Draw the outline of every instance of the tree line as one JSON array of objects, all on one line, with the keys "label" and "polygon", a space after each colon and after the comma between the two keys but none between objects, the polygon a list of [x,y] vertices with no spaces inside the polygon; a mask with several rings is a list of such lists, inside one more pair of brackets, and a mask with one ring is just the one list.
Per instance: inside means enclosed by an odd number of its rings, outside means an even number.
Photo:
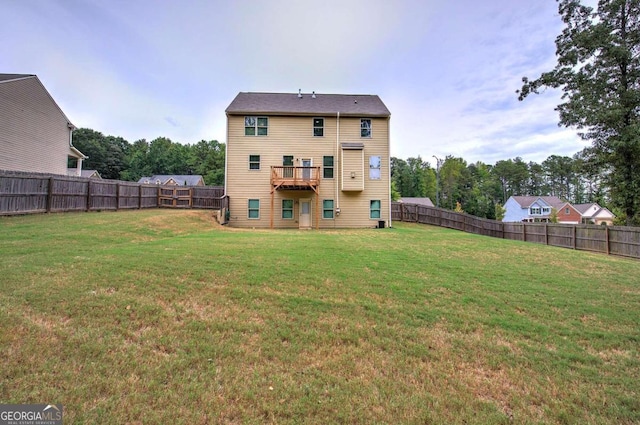
[{"label": "tree line", "polygon": [[392,196],[395,200],[401,197],[427,197],[440,207],[453,210],[458,209],[475,216],[493,219],[500,215],[500,209],[510,196],[555,196],[575,204],[596,202],[602,206],[610,206],[609,189],[600,177],[599,171],[590,160],[585,150],[570,157],[566,156],[552,155],[541,163],[525,162],[520,158],[501,160],[492,165],[480,161],[468,164],[463,158],[448,156],[440,161],[436,158],[434,166],[419,156],[405,160],[391,157],[391,174]]},{"label": "tree line", "polygon": [[225,144],[214,140],[202,140],[194,144],[183,144],[172,142],[169,138],[159,137],[149,142],[144,139],[137,140],[132,144],[121,137],[111,136],[106,136],[100,132],[86,128],[81,128],[73,131],[73,145],[88,158],[83,161],[83,169],[96,169],[104,179],[117,179],[127,181],[137,181],[144,176],[173,174],[182,175],[202,175],[206,185],[224,185],[225,149]]}]

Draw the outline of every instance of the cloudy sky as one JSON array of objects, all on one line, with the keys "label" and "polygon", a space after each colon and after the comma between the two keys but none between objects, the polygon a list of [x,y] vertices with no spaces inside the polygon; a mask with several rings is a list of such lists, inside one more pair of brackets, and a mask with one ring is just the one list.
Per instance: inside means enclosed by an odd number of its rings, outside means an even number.
[{"label": "cloudy sky", "polygon": [[527,161],[541,162],[551,155],[572,155],[586,146],[573,129],[558,128],[555,108],[561,95],[553,90],[519,103],[516,93],[523,76],[535,77],[555,65],[554,40],[562,27],[555,0],[263,0],[1,0],[3,24],[0,28],[0,72],[36,74],[75,126],[90,128],[133,141],[164,136],[181,143],[195,143],[203,139],[225,141],[225,109],[239,91],[343,93],[378,94],[392,112],[391,155],[404,159],[419,156],[433,164],[433,156],[459,156],[470,162],[481,161],[492,164],[499,160],[520,157]]}]

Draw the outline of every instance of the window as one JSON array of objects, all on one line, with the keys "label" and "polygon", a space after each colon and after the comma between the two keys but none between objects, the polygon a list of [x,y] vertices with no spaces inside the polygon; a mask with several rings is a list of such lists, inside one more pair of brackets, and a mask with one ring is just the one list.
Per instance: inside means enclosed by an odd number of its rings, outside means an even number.
[{"label": "window", "polygon": [[361,119],[361,137],[366,138],[370,138],[371,136],[371,119]]},{"label": "window", "polygon": [[334,217],[334,201],[332,200],[323,200],[323,219],[333,219]]},{"label": "window", "polygon": [[379,200],[371,200],[370,203],[370,218],[373,219],[379,219],[381,216],[381,201]]},{"label": "window", "polygon": [[290,199],[285,199],[283,200],[282,201],[282,219],[293,219],[293,211],[294,201]]},{"label": "window", "polygon": [[323,156],[323,178],[328,179],[330,179],[334,178],[334,157],[332,156]]},{"label": "window", "polygon": [[370,156],[369,160],[370,174],[369,178],[372,179],[380,179],[381,177],[381,157],[379,156]]},{"label": "window", "polygon": [[268,131],[268,117],[245,116],[245,136],[266,136]]},{"label": "window", "polygon": [[570,215],[570,208],[566,207],[568,208],[565,208],[565,215]]},{"label": "window", "polygon": [[541,208],[539,207],[531,207],[530,210],[530,214],[533,215],[540,215],[541,213]]},{"label": "window", "polygon": [[259,209],[260,207],[260,200],[258,199],[249,199],[248,202],[248,218],[251,219],[259,219],[260,217]]},{"label": "window", "polygon": [[313,136],[316,137],[323,137],[324,135],[324,118],[313,118]]},{"label": "window", "polygon": [[548,207],[543,207],[542,209],[542,213],[545,214],[549,214],[550,212],[550,208]]},{"label": "window", "polygon": [[260,170],[260,155],[250,155],[249,158],[249,169],[252,170]]}]

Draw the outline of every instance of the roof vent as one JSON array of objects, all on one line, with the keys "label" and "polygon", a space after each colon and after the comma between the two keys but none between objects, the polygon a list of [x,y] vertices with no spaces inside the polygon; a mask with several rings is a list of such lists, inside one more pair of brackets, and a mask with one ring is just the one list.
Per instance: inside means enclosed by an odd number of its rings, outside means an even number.
[{"label": "roof vent", "polygon": [[302,98],[301,89],[299,89],[298,98]]},{"label": "roof vent", "polygon": [[315,100],[316,96],[315,91],[313,91],[312,94],[312,98],[314,98]]},{"label": "roof vent", "polygon": [[355,100],[354,98],[354,104],[357,104],[358,103],[356,98]]}]

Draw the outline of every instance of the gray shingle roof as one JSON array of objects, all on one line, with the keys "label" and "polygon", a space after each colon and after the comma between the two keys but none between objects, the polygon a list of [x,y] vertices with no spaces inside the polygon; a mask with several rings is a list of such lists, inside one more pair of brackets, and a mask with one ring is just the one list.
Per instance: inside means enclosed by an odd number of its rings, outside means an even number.
[{"label": "gray shingle roof", "polygon": [[21,78],[33,77],[36,75],[28,74],[8,74],[0,73],[0,82],[5,81],[13,80]]},{"label": "gray shingle roof", "polygon": [[521,207],[526,208],[530,207],[536,200],[541,199],[545,202],[552,207],[558,208],[562,206],[567,203],[555,196],[513,196],[513,198]]},{"label": "gray shingle roof", "polygon": [[315,94],[315,98],[310,93],[302,93],[302,98],[296,93],[262,93],[240,92],[226,110],[226,114],[235,115],[250,114],[281,115],[334,116],[338,113],[345,116],[390,117],[390,112],[385,105],[377,95],[324,94]]},{"label": "gray shingle roof", "polygon": [[155,184],[158,179],[162,185],[171,179],[178,183],[178,185],[196,186],[199,182],[202,177],[201,175],[153,175],[149,177],[141,177],[138,182],[143,184],[148,181],[151,184]]},{"label": "gray shingle roof", "polygon": [[430,198],[426,197],[402,197],[401,199],[400,197],[400,202],[410,204],[414,204],[423,205],[425,206],[434,207],[434,205]]}]

